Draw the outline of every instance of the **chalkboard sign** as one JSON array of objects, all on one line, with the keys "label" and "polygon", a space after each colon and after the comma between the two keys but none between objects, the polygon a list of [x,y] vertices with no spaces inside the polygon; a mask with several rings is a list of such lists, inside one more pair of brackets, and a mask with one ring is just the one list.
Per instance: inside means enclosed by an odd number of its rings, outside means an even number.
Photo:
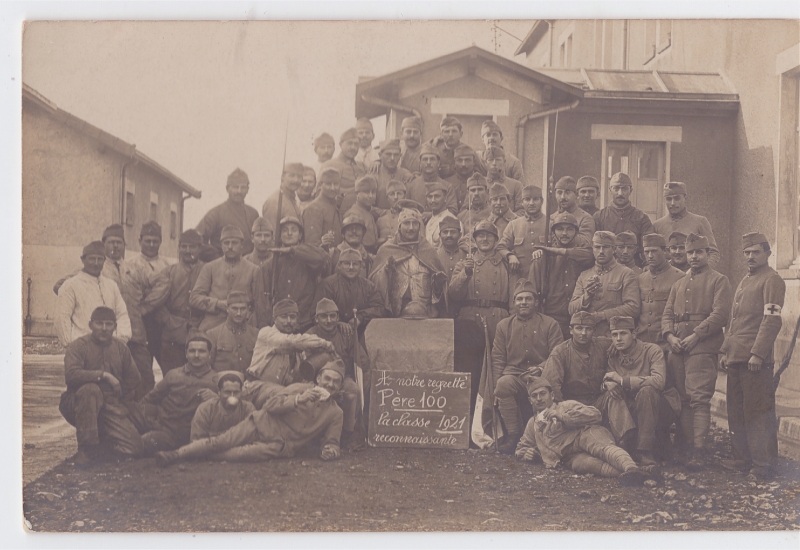
[{"label": "chalkboard sign", "polygon": [[469,444],[470,426],[469,417],[471,382],[469,373],[380,371],[373,371],[369,419],[369,445],[377,447],[407,447],[457,449],[467,449]]}]

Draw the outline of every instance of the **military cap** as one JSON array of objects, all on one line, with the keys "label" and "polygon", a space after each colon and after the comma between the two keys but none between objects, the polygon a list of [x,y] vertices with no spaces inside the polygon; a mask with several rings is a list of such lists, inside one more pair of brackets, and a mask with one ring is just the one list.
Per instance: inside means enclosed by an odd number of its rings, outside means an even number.
[{"label": "military cap", "polygon": [[220,236],[220,241],[225,240],[223,239],[237,238],[244,241],[244,236],[242,231],[238,227],[231,225],[227,225],[222,228]]},{"label": "military cap", "polygon": [[504,159],[506,158],[506,154],[502,147],[495,146],[491,146],[486,148],[485,155],[487,161],[493,159],[503,158]]},{"label": "military cap", "polygon": [[421,302],[416,300],[412,300],[402,309],[400,317],[403,319],[412,320],[421,320],[429,318],[428,312],[426,306]]},{"label": "military cap", "polygon": [[291,223],[296,224],[300,229],[302,233],[304,229],[302,223],[297,217],[293,216],[287,216],[280,220],[279,226],[281,227],[286,224]]},{"label": "military cap", "polygon": [[226,186],[237,184],[244,184],[249,185],[249,179],[247,175],[244,171],[237,167],[232,173],[228,175]]},{"label": "military cap", "polygon": [[548,379],[543,376],[538,376],[530,379],[527,384],[527,391],[529,395],[533,394],[537,390],[541,388],[547,388],[552,390],[552,386]]},{"label": "military cap", "polygon": [[632,182],[630,178],[627,174],[620,172],[613,174],[609,183],[611,185],[619,185],[624,186],[622,185],[632,186]]},{"label": "military cap", "polygon": [[227,305],[235,304],[250,304],[250,296],[245,292],[237,290],[233,290],[228,293],[226,301]]},{"label": "military cap", "polygon": [[421,224],[423,223],[421,213],[415,209],[405,208],[401,210],[398,216],[398,226],[405,221],[410,220],[414,220]]},{"label": "military cap", "polygon": [[417,202],[413,200],[409,199],[400,199],[396,204],[397,207],[405,209],[411,209],[415,210],[421,214],[425,212],[425,208]]},{"label": "military cap", "polygon": [[517,295],[521,293],[527,292],[531,293],[536,297],[536,289],[533,283],[528,280],[524,278],[520,278],[515,285],[513,293],[513,297],[516,298]]},{"label": "military cap", "polygon": [[81,259],[89,255],[96,255],[105,256],[105,249],[104,245],[102,241],[93,241],[83,248]]},{"label": "military cap", "polygon": [[492,120],[486,120],[482,123],[481,130],[481,135],[482,137],[488,133],[496,131],[502,136],[503,135],[502,131],[500,127],[497,123]]},{"label": "military cap", "polygon": [[758,244],[769,244],[767,237],[763,233],[755,232],[751,232],[743,235],[742,240],[743,249],[745,249]]},{"label": "military cap", "polygon": [[429,195],[435,191],[440,191],[446,195],[448,190],[440,181],[436,181],[430,184],[426,184],[426,195]]},{"label": "military cap", "polygon": [[188,229],[181,234],[179,238],[179,244],[191,244],[202,245],[202,236],[194,229]]},{"label": "military cap", "polygon": [[439,228],[441,232],[445,229],[456,229],[461,231],[461,222],[456,218],[452,216],[448,215],[441,219],[439,223]]},{"label": "military cap", "polygon": [[337,168],[333,167],[327,167],[322,170],[320,176],[320,182],[331,183],[338,181],[341,181],[341,173]]},{"label": "military cap", "polygon": [[596,231],[593,236],[592,240],[593,244],[597,244],[615,246],[616,242],[616,236],[614,233],[607,231]]},{"label": "military cap", "polygon": [[238,371],[232,370],[228,370],[215,373],[212,377],[212,382],[221,390],[224,383],[229,381],[238,382],[243,387],[244,381],[244,374]]},{"label": "military cap", "polygon": [[423,129],[424,123],[422,119],[413,115],[412,117],[408,117],[404,118],[401,124],[401,129],[409,127],[410,128],[415,128],[421,131],[422,133]]},{"label": "military cap", "polygon": [[576,218],[568,212],[564,212],[560,213],[557,213],[553,219],[551,228],[555,228],[556,226],[564,224],[573,226],[579,229],[579,225]]},{"label": "military cap", "polygon": [[666,241],[662,235],[657,233],[651,233],[653,234],[643,235],[643,247],[659,247],[664,248],[667,246]]},{"label": "military cap", "polygon": [[543,198],[541,187],[533,185],[529,185],[522,188],[522,197]]},{"label": "military cap", "polygon": [[434,155],[438,158],[441,158],[439,150],[430,143],[425,143],[427,144],[422,145],[420,152],[420,158],[425,155]]},{"label": "military cap", "polygon": [[496,226],[491,222],[486,219],[477,223],[474,228],[472,234],[474,239],[479,232],[487,232],[495,236],[495,238],[499,238]]},{"label": "military cap", "polygon": [[447,116],[442,119],[440,124],[440,128],[444,128],[450,126],[457,126],[461,131],[462,126],[458,118],[454,117]]},{"label": "military cap", "polygon": [[191,329],[186,339],[184,348],[188,350],[189,343],[196,341],[201,341],[205,343],[208,350],[211,351],[213,347],[212,343],[209,339],[205,332],[203,332],[197,329]]},{"label": "military cap", "polygon": [[363,257],[360,251],[356,249],[350,248],[341,251],[339,257],[338,261],[340,262],[348,259],[351,261],[363,261]]},{"label": "military cap", "polygon": [[710,247],[709,242],[707,237],[699,235],[692,233],[690,233],[686,238],[685,248],[687,252],[694,250],[703,249],[707,249]]},{"label": "military cap", "polygon": [[254,222],[251,231],[253,233],[261,232],[265,232],[274,233],[274,227],[272,227],[267,219],[263,217],[258,217]]},{"label": "military cap", "polygon": [[291,173],[296,174],[302,176],[304,171],[304,166],[300,163],[286,163],[283,169],[283,174]]},{"label": "military cap", "polygon": [[348,214],[342,222],[341,229],[341,233],[345,233],[344,232],[346,228],[352,225],[358,225],[362,227],[366,232],[366,225],[365,221],[361,217],[356,214]]},{"label": "military cap", "polygon": [[467,182],[467,189],[474,187],[481,186],[487,189],[488,185],[486,178],[477,172],[472,174],[469,178]]},{"label": "military cap", "polygon": [[272,309],[273,317],[278,317],[278,316],[290,313],[299,313],[299,309],[295,301],[287,298],[281,300],[274,305]]},{"label": "military cap", "polygon": [[316,376],[319,372],[327,363],[335,360],[337,356],[329,352],[323,351],[318,351],[316,352],[307,352],[305,360],[300,363],[299,368],[303,368],[306,364],[312,369]]},{"label": "military cap", "polygon": [[155,236],[161,238],[162,236],[162,230],[160,225],[156,221],[151,220],[142,225],[140,232],[140,236]]},{"label": "military cap", "polygon": [[357,129],[359,128],[373,130],[373,126],[370,120],[371,119],[365,118],[367,117],[362,117],[357,120],[355,127]]},{"label": "military cap", "polygon": [[637,238],[635,234],[629,231],[625,231],[616,235],[615,246],[635,245],[639,244]]},{"label": "military cap", "polygon": [[676,231],[671,233],[669,237],[669,246],[676,246],[685,245],[686,240],[687,236],[681,232]]},{"label": "military cap", "polygon": [[594,319],[594,315],[586,311],[578,311],[571,316],[570,325],[573,326],[579,325],[586,326],[596,326],[596,322]]},{"label": "military cap", "polygon": [[682,182],[669,182],[664,184],[663,190],[663,194],[665,197],[668,196],[680,194],[687,195],[687,185]]},{"label": "military cap", "polygon": [[354,128],[350,128],[341,134],[339,142],[341,144],[348,140],[358,139],[356,129]]},{"label": "military cap", "polygon": [[336,359],[338,360],[331,361],[325,364],[320,370],[320,372],[327,370],[337,373],[340,377],[340,378],[344,379],[345,373],[345,367],[343,363],[340,359]]},{"label": "military cap", "polygon": [[454,158],[465,156],[474,156],[474,149],[465,143],[460,143],[454,150]]},{"label": "military cap", "polygon": [[323,133],[314,139],[314,147],[315,149],[324,144],[331,144],[335,145],[335,140],[329,133]]},{"label": "military cap", "polygon": [[357,180],[355,184],[355,192],[362,192],[377,191],[378,187],[378,183],[374,176],[370,175],[365,175]]},{"label": "military cap", "polygon": [[332,300],[328,298],[321,298],[317,303],[315,313],[317,315],[324,313],[330,313],[339,311],[337,304]]},{"label": "military cap", "polygon": [[387,192],[392,189],[402,189],[403,191],[407,191],[407,189],[406,184],[401,181],[395,180],[391,180],[388,184],[386,190],[387,188]]},{"label": "military cap", "polygon": [[593,187],[599,190],[599,184],[596,178],[589,176],[583,176],[577,180],[576,191],[586,187]]},{"label": "military cap", "polygon": [[492,198],[496,197],[505,196],[510,197],[510,193],[505,185],[497,182],[490,187],[489,192],[489,197]]},{"label": "military cap", "polygon": [[105,241],[107,237],[118,237],[124,239],[125,238],[123,225],[119,224],[112,224],[105,229],[102,236],[102,242],[106,242]]},{"label": "military cap", "polygon": [[91,316],[91,320],[98,321],[109,321],[116,322],[116,315],[113,309],[106,306],[99,306],[93,310]]},{"label": "military cap", "polygon": [[633,318],[629,316],[614,316],[609,319],[610,329],[613,330],[631,330],[631,331],[635,329],[635,322]]},{"label": "military cap", "polygon": [[570,176],[564,176],[559,179],[556,183],[554,189],[559,190],[557,189],[567,190],[575,192],[577,191],[577,185],[574,179]]},{"label": "military cap", "polygon": [[388,150],[395,149],[401,151],[400,140],[396,138],[392,139],[386,139],[380,143],[380,154]]}]

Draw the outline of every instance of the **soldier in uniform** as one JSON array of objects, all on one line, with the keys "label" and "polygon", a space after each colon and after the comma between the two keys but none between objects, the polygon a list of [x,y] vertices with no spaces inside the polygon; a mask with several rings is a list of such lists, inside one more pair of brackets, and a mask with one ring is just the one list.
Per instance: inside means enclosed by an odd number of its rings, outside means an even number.
[{"label": "soldier in uniform", "polygon": [[742,471],[750,470],[750,474],[757,480],[770,478],[774,475],[777,459],[777,423],[775,413],[775,398],[773,346],[782,325],[781,313],[784,302],[786,286],[779,274],[767,264],[771,252],[769,242],[764,234],[755,232],[743,235],[743,250],[749,272],[739,284],[734,295],[731,317],[720,352],[720,366],[727,371],[727,406],[730,435],[735,459],[722,462],[725,468]]},{"label": "soldier in uniform", "polygon": [[670,182],[665,184],[663,190],[664,200],[668,210],[668,214],[652,223],[654,230],[668,239],[672,233],[677,231],[687,235],[691,233],[706,237],[709,243],[710,253],[709,265],[715,269],[720,260],[720,253],[716,243],[710,223],[706,217],[689,212],[686,205],[687,192],[687,184],[680,182]]},{"label": "soldier in uniform", "polygon": [[555,319],[560,325],[565,340],[570,338],[570,322],[569,303],[572,298],[577,280],[581,273],[592,266],[593,260],[592,252],[589,248],[577,245],[578,233],[578,222],[572,214],[565,212],[556,216],[552,221],[553,247],[540,246],[532,254],[532,261],[527,277],[537,289],[537,294],[543,313]]},{"label": "soldier in uniform", "polygon": [[407,169],[399,166],[400,159],[402,154],[401,151],[400,139],[387,139],[380,144],[380,156],[377,168],[373,167],[370,172],[376,177],[378,184],[378,190],[376,202],[377,207],[383,209],[389,209],[394,203],[388,197],[388,191],[389,184],[393,181],[398,181],[404,184],[410,183],[414,179],[414,175]]},{"label": "soldier in uniform", "polygon": [[306,243],[313,246],[319,246],[327,250],[341,243],[341,216],[337,201],[340,191],[341,175],[337,168],[328,167],[321,171],[319,184],[320,194],[304,209],[302,221]]},{"label": "soldier in uniform", "polygon": [[453,215],[451,211],[447,209],[445,199],[448,190],[441,182],[435,182],[432,184],[427,185],[428,191],[426,196],[427,208],[430,213],[430,217],[427,221],[425,231],[426,239],[435,247],[439,247],[440,243],[439,228],[439,222],[446,217],[450,217]]},{"label": "soldier in uniform", "polygon": [[504,255],[509,265],[509,269],[513,278],[526,277],[529,272],[535,247],[546,244],[546,220],[541,210],[543,203],[542,191],[540,187],[530,185],[524,188],[522,194],[523,215],[510,222],[502,234],[497,250]]},{"label": "soldier in uniform", "polygon": [[[503,135],[500,127],[493,120],[487,120],[482,123],[481,130],[481,135],[485,148],[479,154],[483,162],[488,163],[487,155],[491,147],[497,147],[502,148]],[[516,157],[507,151],[505,154],[505,174],[507,177],[521,182],[524,187],[525,181],[524,174],[521,161]]]},{"label": "soldier in uniform", "polygon": [[[517,215],[511,210],[510,203],[510,193],[507,187],[501,183],[495,183],[490,186],[489,193],[489,200],[492,212],[487,219],[497,227],[498,235],[502,235],[510,222],[516,219]],[[520,199],[520,209],[521,207],[521,197]]]},{"label": "soldier in uniform", "polygon": [[226,300],[229,293],[234,290],[238,290],[252,296],[254,292],[255,275],[258,269],[254,264],[242,258],[242,244],[244,240],[244,236],[238,228],[233,226],[226,226],[221,233],[221,240],[224,256],[213,261],[203,266],[198,276],[189,298],[190,306],[205,313],[199,327],[200,331],[205,332],[223,323],[227,317],[227,307]]},{"label": "soldier in uniform", "polygon": [[468,180],[468,196],[465,204],[457,216],[464,228],[465,233],[470,234],[477,223],[486,219],[491,215],[491,207],[488,203],[488,185],[485,177],[478,173],[474,173]]},{"label": "soldier in uniform", "polygon": [[185,343],[190,330],[199,328],[204,313],[190,305],[190,294],[204,265],[199,259],[202,238],[198,232],[191,228],[179,236],[179,262],[167,268],[156,275],[150,292],[145,300],[151,304],[155,314],[159,316],[163,327],[159,365],[163,373],[186,364]]},{"label": "soldier in uniform", "polygon": [[[439,161],[440,153],[436,148],[429,144],[424,144],[422,148],[419,159],[421,174],[408,183],[406,197],[422,205],[426,205],[429,188],[435,183],[438,183],[449,189],[449,184],[439,176]],[[446,196],[448,201],[447,206],[455,215],[456,202],[454,194],[448,193]]]},{"label": "soldier in uniform", "polygon": [[592,217],[600,209],[596,206],[596,202],[600,189],[599,183],[596,178],[586,175],[578,179],[576,189],[578,196],[578,206]]},{"label": "soldier in uniform", "polygon": [[233,291],[228,294],[226,302],[228,316],[225,322],[211,329],[206,333],[212,344],[212,352],[211,367],[215,372],[230,371],[235,371],[243,373],[251,364],[253,352],[258,334],[258,329],[248,322],[252,312],[250,296],[240,291]]},{"label": "soldier in uniform", "polygon": [[422,136],[424,129],[424,124],[422,119],[415,116],[404,118],[401,124],[401,141],[402,139],[400,166],[410,172],[415,176],[421,174],[421,168],[419,162],[419,157],[421,152]]},{"label": "soldier in uniform", "polygon": [[688,271],[689,267],[685,248],[686,234],[679,232],[672,232],[669,237],[669,259],[672,266],[684,272]]},{"label": "soldier in uniform", "polygon": [[302,181],[300,186],[296,192],[297,203],[301,213],[313,200],[315,196],[315,192],[317,185],[317,178],[315,168],[308,166],[304,166]]},{"label": "soldier in uniform", "polygon": [[592,236],[595,230],[595,226],[594,219],[577,205],[577,188],[575,180],[569,176],[564,176],[557,181],[555,185],[555,196],[558,206],[558,210],[551,215],[551,225],[555,217],[562,213],[566,212],[574,216],[579,225],[579,239],[578,241],[580,246],[590,247]]},{"label": "soldier in uniform", "polygon": [[274,226],[270,227],[266,219],[260,216],[254,223],[252,229],[252,240],[254,244],[254,249],[251,254],[244,256],[244,259],[257,266],[261,266],[272,257],[270,250],[274,245]]},{"label": "soldier in uniform", "polygon": [[366,231],[366,225],[361,216],[352,213],[344,218],[341,230],[344,240],[336,247],[331,250],[331,273],[336,273],[342,252],[349,250],[354,250],[359,252],[361,267],[359,274],[362,277],[366,278],[371,271],[374,259],[374,256],[370,255],[363,245],[363,238]]},{"label": "soldier in uniform", "polygon": [[666,340],[662,331],[662,318],[672,286],[685,275],[684,272],[670,265],[666,255],[666,242],[663,236],[656,234],[650,234],[643,237],[645,259],[648,267],[638,277],[641,302],[641,311],[638,319],[636,336],[640,341],[658,344],[666,356],[668,349]]},{"label": "soldier in uniform", "polygon": [[340,147],[340,154],[322,165],[321,170],[323,173],[328,168],[333,168],[337,169],[340,175],[340,193],[343,194],[342,201],[339,207],[340,213],[345,213],[355,202],[355,182],[367,173],[366,168],[363,164],[354,159],[359,149],[359,142],[356,128],[350,128],[341,135],[339,143]]},{"label": "soldier in uniform", "polygon": [[317,160],[314,167],[318,177],[321,175],[321,168],[324,163],[332,159],[335,149],[335,139],[329,134],[324,132],[316,138],[314,140],[314,151],[317,156]]},{"label": "soldier in uniform", "polygon": [[452,276],[456,265],[461,261],[466,259],[468,252],[460,244],[462,233],[461,222],[456,218],[450,215],[443,218],[439,223],[439,228],[440,244],[436,249],[437,254],[444,268],[444,271],[448,278],[448,283],[452,280]]},{"label": "soldier in uniform", "polygon": [[717,355],[723,341],[723,329],[727,324],[731,307],[731,287],[727,277],[714,270],[710,265],[711,246],[707,238],[691,233],[685,242],[691,269],[672,286],[663,314],[662,333],[670,348],[668,367],[674,378],[682,402],[680,424],[688,457],[687,468],[697,472],[703,468],[704,456],[710,424],[711,399],[715,391],[717,375]]},{"label": "soldier in uniform", "polygon": [[215,254],[211,259],[222,257],[222,248],[220,242],[220,236],[223,228],[230,225],[238,227],[247,237],[243,243],[243,254],[249,254],[253,249],[253,244],[249,238],[251,228],[254,222],[259,216],[258,211],[244,202],[246,196],[249,190],[249,179],[246,173],[237,167],[228,177],[226,188],[228,195],[227,201],[209,210],[201,220],[196,229],[203,238],[204,242],[209,244],[214,248]]},{"label": "soldier in uniform", "polygon": [[[440,152],[439,176],[443,179],[450,177],[455,173],[455,160],[454,153],[456,148],[460,145],[463,134],[463,129],[459,120],[455,117],[445,116],[440,123],[440,135],[434,138],[429,142]],[[483,176],[487,175],[486,169],[480,157],[477,153],[473,153],[475,170],[481,173]]]},{"label": "soldier in uniform", "polygon": [[[456,213],[460,212],[466,205],[466,200],[468,193],[468,181],[475,171],[474,157],[475,152],[469,145],[461,143],[454,151],[455,169],[455,173],[444,180],[450,184],[449,194],[455,197]],[[452,205],[453,199],[447,201]]]},{"label": "soldier in uniform", "polygon": [[641,244],[643,235],[655,232],[650,219],[646,214],[631,204],[630,199],[632,191],[632,183],[628,175],[620,172],[613,175],[609,183],[609,188],[613,203],[594,214],[595,226],[596,231],[609,231],[616,235],[625,231],[630,231],[636,235],[639,250],[637,252],[637,264],[643,263],[641,256]]},{"label": "soldier in uniform", "polygon": [[371,167],[378,158],[372,143],[375,137],[373,126],[370,120],[366,116],[358,119],[355,126],[359,144],[359,150],[355,157],[355,162],[361,162],[367,168]]},{"label": "soldier in uniform", "polygon": [[568,310],[571,315],[579,311],[587,311],[593,314],[596,324],[595,335],[606,337],[610,336],[609,319],[616,316],[639,316],[640,308],[640,294],[637,276],[629,269],[619,264],[614,258],[613,251],[617,237],[609,231],[596,231],[593,237],[593,252],[596,264],[582,273],[578,278]]},{"label": "soldier in uniform", "polygon": [[632,270],[637,276],[641,274],[643,270],[635,262],[635,255],[638,250],[638,243],[636,235],[629,231],[625,231],[617,234],[614,252],[615,259],[620,264]]},{"label": "soldier in uniform", "polygon": [[541,376],[544,363],[553,351],[563,340],[563,335],[556,321],[536,311],[536,289],[527,279],[519,279],[514,290],[514,303],[516,313],[498,323],[492,349],[492,362],[495,385],[493,398],[484,394],[484,403],[490,406],[496,397],[498,404],[498,408],[507,431],[506,439],[499,445],[500,453],[509,454],[514,452],[530,412],[526,383],[533,377]]},{"label": "soldier in uniform", "polygon": [[665,392],[666,370],[664,356],[659,346],[638,341],[635,336],[635,323],[633,318],[628,316],[614,316],[610,321],[612,344],[608,354],[608,371],[604,377],[603,388],[604,392],[596,405],[603,413],[617,442],[635,452],[637,461],[644,468],[655,468],[657,464],[654,452],[662,453],[669,441],[669,429],[680,407],[680,399],[673,388]]},{"label": "soldier in uniform", "polygon": [[356,193],[356,202],[345,214],[342,218],[347,218],[350,216],[355,216],[361,219],[364,225],[365,230],[362,240],[362,244],[371,254],[377,252],[378,230],[373,212],[378,188],[376,179],[370,175],[366,175],[358,180],[355,187]]},{"label": "soldier in uniform", "polygon": [[[297,201],[296,194],[302,184],[302,180],[304,172],[304,166],[300,163],[288,163],[284,167],[281,177],[280,187],[265,202],[262,208],[262,215],[267,221],[268,225],[274,228],[279,216],[282,217],[291,216],[301,219],[301,209]],[[278,209],[279,195],[283,195],[281,203],[281,210],[279,214]]]},{"label": "soldier in uniform", "polygon": [[509,193],[510,209],[515,213],[522,215],[524,209],[522,205],[522,190],[523,186],[521,182],[517,180],[507,176],[505,171],[506,157],[504,150],[500,147],[491,147],[484,151],[484,155],[487,160],[487,182],[490,186],[495,183],[499,183],[505,186]]},{"label": "soldier in uniform", "polygon": [[362,253],[355,249],[349,249],[341,252],[337,260],[337,271],[323,280],[317,288],[315,304],[324,298],[332,300],[337,306],[341,320],[349,323],[352,319],[354,310],[358,310],[359,329],[362,333],[371,319],[384,316],[383,299],[374,283],[362,275],[364,259]]},{"label": "soldier in uniform", "polygon": [[586,405],[594,405],[601,396],[603,379],[607,369],[607,354],[610,343],[606,338],[594,338],[595,321],[590,313],[580,311],[572,315],[570,322],[570,337],[554,348],[545,365],[542,376],[551,383],[555,401],[573,400]]},{"label": "soldier in uniform", "polygon": [[395,234],[397,229],[397,220],[399,213],[402,208],[399,202],[404,200],[406,195],[406,187],[405,183],[395,180],[391,180],[386,187],[386,192],[389,202],[389,207],[380,215],[376,221],[379,233],[378,248]]},{"label": "soldier in uniform", "polygon": [[490,342],[493,341],[497,324],[508,316],[511,303],[508,269],[504,259],[496,250],[498,235],[496,227],[487,220],[477,223],[472,234],[478,250],[456,265],[450,283],[448,293],[451,302],[460,306],[458,318],[475,321],[480,316],[484,317],[487,323]]}]

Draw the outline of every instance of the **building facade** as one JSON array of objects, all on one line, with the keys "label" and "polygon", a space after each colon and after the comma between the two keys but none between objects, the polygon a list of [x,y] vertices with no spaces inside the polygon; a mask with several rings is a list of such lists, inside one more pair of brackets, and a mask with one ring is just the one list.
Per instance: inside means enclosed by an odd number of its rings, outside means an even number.
[{"label": "building facade", "polygon": [[[22,196],[23,316],[30,316],[26,332],[32,335],[54,335],[52,321],[56,299],[52,289],[55,281],[80,268],[81,249],[91,241],[100,239],[106,226],[119,222],[125,227],[127,255],[139,252],[138,236],[142,225],[153,219],[162,226],[163,241],[160,253],[169,258],[177,258],[178,239],[182,230],[184,202],[187,198],[200,198],[200,192],[125,142],[60,109],[56,105],[27,85],[23,85],[22,118]],[[26,282],[30,279],[30,296]]]}]

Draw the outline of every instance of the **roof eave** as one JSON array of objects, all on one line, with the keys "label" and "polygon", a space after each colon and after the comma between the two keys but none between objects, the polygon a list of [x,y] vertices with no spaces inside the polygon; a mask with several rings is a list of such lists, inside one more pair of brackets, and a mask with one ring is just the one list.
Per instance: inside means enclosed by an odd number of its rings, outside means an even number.
[{"label": "roof eave", "polygon": [[524,53],[528,53],[534,49],[546,32],[545,24],[549,28],[549,21],[545,20],[536,20],[530,30],[515,51],[514,56]]}]

